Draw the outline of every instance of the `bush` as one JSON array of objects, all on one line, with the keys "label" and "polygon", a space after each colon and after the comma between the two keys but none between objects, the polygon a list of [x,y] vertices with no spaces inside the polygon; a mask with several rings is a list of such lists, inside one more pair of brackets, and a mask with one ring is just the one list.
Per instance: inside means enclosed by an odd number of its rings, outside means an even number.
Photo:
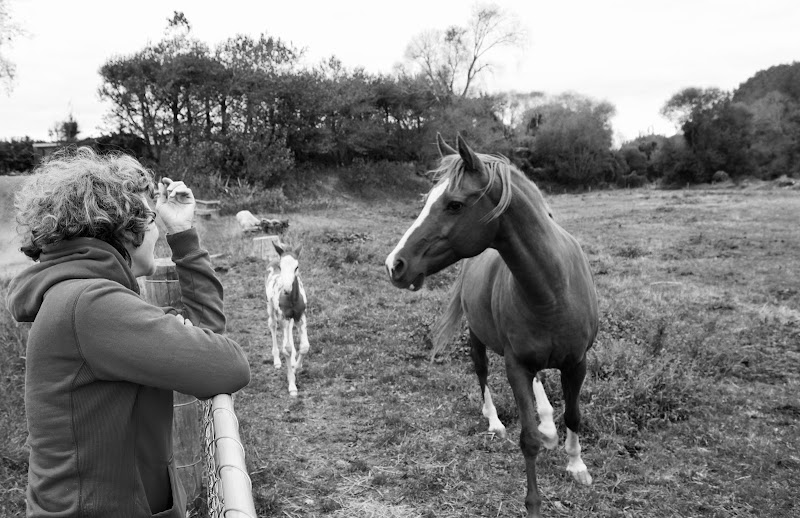
[{"label": "bush", "polygon": [[718,170],[713,174],[712,179],[712,183],[725,183],[730,181],[730,177],[729,176],[726,172],[722,170]]},{"label": "bush", "polygon": [[702,176],[702,169],[695,155],[688,147],[682,136],[676,136],[664,142],[658,150],[654,159],[656,169],[661,172],[663,183],[668,186],[682,186],[699,182]]},{"label": "bush", "polygon": [[0,174],[4,175],[21,172],[30,171],[35,166],[35,157],[33,147],[33,141],[28,138],[20,140],[0,141]]},{"label": "bush", "polygon": [[648,182],[646,176],[635,172],[630,174],[620,176],[617,180],[617,186],[625,188],[635,188],[645,186]]}]

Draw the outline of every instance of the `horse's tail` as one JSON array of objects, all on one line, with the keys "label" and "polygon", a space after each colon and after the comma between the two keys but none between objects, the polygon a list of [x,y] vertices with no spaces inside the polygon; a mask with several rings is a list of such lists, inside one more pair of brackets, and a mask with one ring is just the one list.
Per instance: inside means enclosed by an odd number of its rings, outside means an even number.
[{"label": "horse's tail", "polygon": [[463,314],[463,308],[461,302],[461,294],[464,276],[464,270],[463,265],[451,288],[449,294],[450,299],[448,304],[443,313],[434,325],[432,333],[433,335],[433,349],[431,355],[431,361],[445,347],[455,333],[460,329],[461,321]]}]

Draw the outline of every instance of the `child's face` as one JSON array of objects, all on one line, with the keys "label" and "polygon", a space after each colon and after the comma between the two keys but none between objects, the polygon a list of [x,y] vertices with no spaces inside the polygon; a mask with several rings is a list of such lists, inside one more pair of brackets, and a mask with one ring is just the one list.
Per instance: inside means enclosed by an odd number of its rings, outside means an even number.
[{"label": "child's face", "polygon": [[[154,253],[155,245],[159,236],[159,231],[155,221],[155,212],[153,212],[153,216],[145,232],[143,240],[140,246],[136,247],[131,244],[125,244],[131,258],[131,268],[132,272],[135,277],[148,276],[154,274],[156,269]],[[148,207],[152,205],[145,194],[143,192],[142,197]]]}]

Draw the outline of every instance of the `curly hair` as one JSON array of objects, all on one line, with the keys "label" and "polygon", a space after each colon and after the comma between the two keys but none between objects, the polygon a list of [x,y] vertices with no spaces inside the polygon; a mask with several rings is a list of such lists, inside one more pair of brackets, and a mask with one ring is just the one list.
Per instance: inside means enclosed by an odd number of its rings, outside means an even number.
[{"label": "curly hair", "polygon": [[116,153],[100,155],[87,146],[59,151],[39,165],[15,196],[16,220],[22,241],[21,252],[37,261],[45,246],[80,237],[93,237],[109,243],[130,263],[130,257],[125,247],[126,242],[140,247],[149,224],[155,215],[141,195],[154,196],[153,174],[132,157]]}]

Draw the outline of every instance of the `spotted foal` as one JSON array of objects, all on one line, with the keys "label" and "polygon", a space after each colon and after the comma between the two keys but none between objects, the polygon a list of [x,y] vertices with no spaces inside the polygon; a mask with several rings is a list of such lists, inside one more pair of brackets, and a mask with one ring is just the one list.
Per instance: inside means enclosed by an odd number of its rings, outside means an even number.
[{"label": "spotted foal", "polygon": [[[307,330],[306,309],[307,299],[303,284],[299,277],[299,264],[298,260],[302,245],[294,249],[274,241],[273,245],[280,258],[268,264],[265,287],[268,304],[268,323],[271,333],[273,362],[276,369],[282,367],[281,352],[287,361],[287,374],[290,396],[297,396],[296,374],[302,367],[303,358],[309,349]],[[293,330],[296,323],[299,336],[299,350],[295,350]],[[280,348],[277,337],[279,324],[282,330],[282,338]]]}]

